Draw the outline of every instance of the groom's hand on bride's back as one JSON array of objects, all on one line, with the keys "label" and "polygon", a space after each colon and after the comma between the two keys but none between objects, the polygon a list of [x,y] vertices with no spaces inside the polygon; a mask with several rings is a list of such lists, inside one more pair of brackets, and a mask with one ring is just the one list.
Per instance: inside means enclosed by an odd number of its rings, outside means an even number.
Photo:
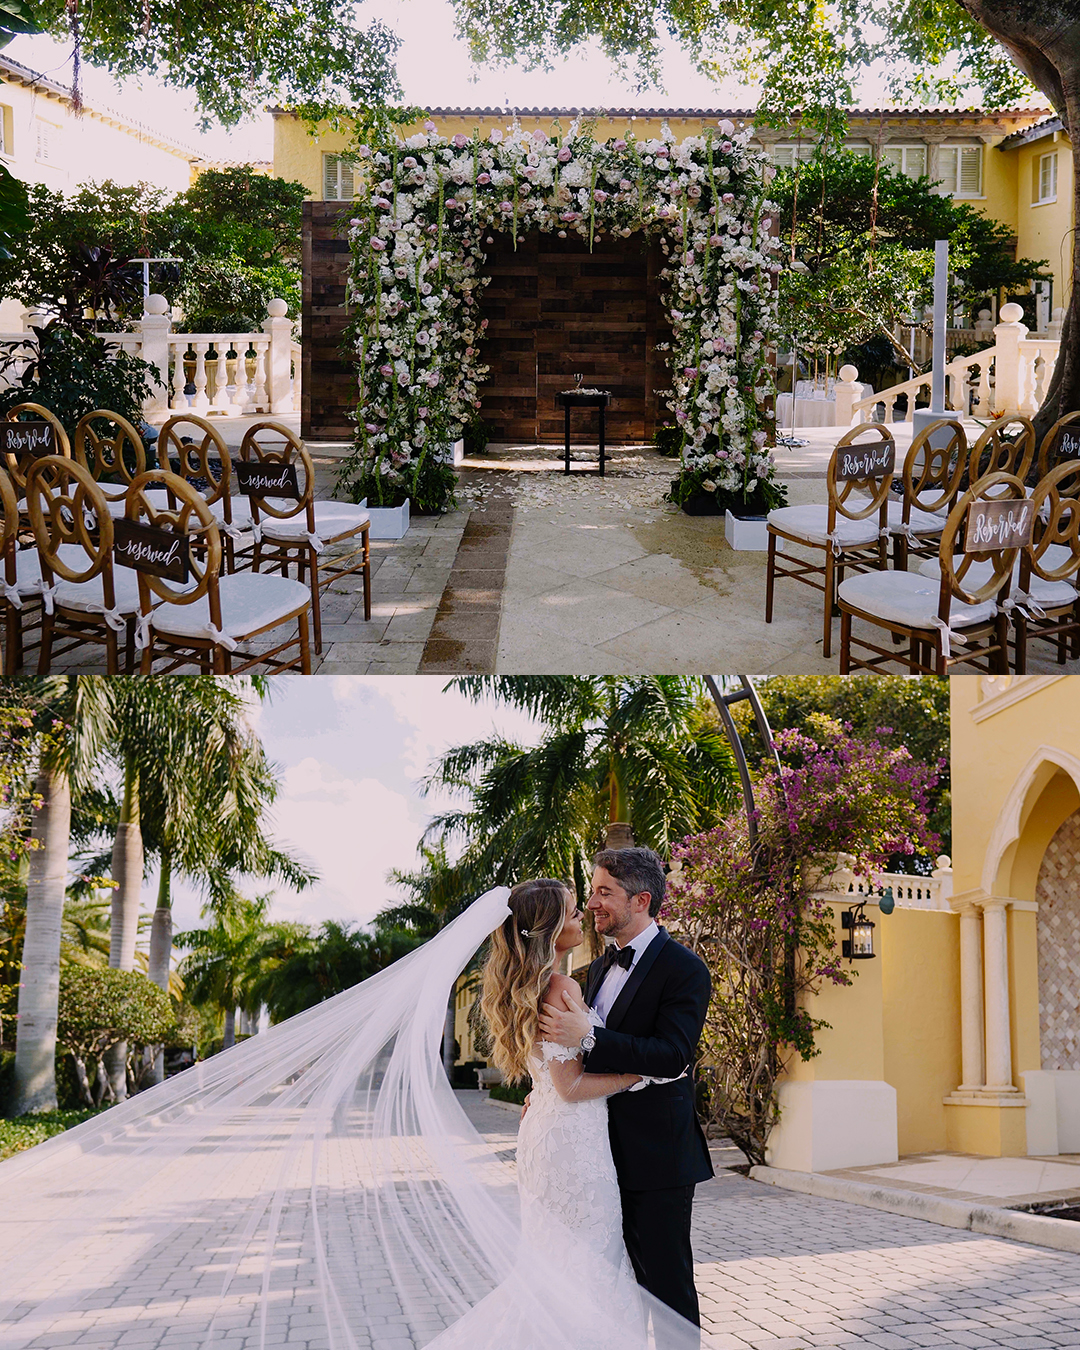
[{"label": "groom's hand on bride's back", "polygon": [[565,989],[553,1002],[545,1002],[542,1006],[539,1021],[540,1029],[544,1039],[556,1042],[570,1048],[577,1048],[583,1038],[593,1027],[583,1005],[575,1001]]}]

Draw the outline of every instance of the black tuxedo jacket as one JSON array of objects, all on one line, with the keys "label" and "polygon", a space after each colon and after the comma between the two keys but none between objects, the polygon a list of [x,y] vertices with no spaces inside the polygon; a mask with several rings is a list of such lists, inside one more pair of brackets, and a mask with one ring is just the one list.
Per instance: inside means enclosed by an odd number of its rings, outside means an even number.
[{"label": "black tuxedo jacket", "polygon": [[[621,1189],[643,1191],[687,1186],[713,1176],[708,1147],[696,1115],[693,1076],[695,1056],[710,997],[711,981],[705,962],[661,929],[639,958],[606,1018],[606,1027],[596,1029],[596,1046],[585,1056],[584,1071],[596,1073],[634,1073],[652,1077],[675,1078],[689,1066],[690,1073],[678,1081],[615,1095],[608,1099],[610,1141]],[[585,1000],[592,1006],[604,976],[600,958],[589,967]]]}]

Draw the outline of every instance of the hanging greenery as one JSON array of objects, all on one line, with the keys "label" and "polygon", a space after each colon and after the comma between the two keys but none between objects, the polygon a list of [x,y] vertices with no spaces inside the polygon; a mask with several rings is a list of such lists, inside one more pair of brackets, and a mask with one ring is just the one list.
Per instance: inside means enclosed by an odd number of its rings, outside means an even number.
[{"label": "hanging greenery", "polygon": [[348,494],[380,504],[409,495],[426,484],[444,452],[476,415],[486,373],[480,350],[488,322],[480,315],[486,253],[497,230],[512,231],[515,247],[532,231],[555,231],[560,238],[628,237],[637,232],[659,238],[666,260],[661,274],[674,337],[668,355],[672,384],[668,400],[685,438],[676,493],[727,492],[748,497],[773,478],[770,345],[776,328],[775,277],[780,270],[771,233],[775,208],[764,198],[771,168],[748,144],[752,131],[726,122],[678,143],[665,124],[661,137],[638,142],[631,137],[598,142],[579,121],[563,136],[512,128],[445,138],[431,122],[404,141],[387,139],[360,146],[356,215],[349,224],[352,253],[348,303],[355,307],[349,338],[361,361],[356,446],[341,475]]}]

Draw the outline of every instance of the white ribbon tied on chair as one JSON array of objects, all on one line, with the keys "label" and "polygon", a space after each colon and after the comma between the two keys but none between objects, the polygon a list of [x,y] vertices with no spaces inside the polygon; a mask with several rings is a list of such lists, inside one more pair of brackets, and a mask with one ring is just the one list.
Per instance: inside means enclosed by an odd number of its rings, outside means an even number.
[{"label": "white ribbon tied on chair", "polygon": [[13,608],[17,610],[21,610],[23,606],[23,602],[22,597],[17,585],[6,580],[2,582],[4,597]]},{"label": "white ribbon tied on chair", "polygon": [[50,615],[54,614],[54,598],[58,588],[55,584],[51,586],[45,585],[43,583],[41,592],[42,602],[45,614]]},{"label": "white ribbon tied on chair", "polygon": [[126,616],[120,612],[116,607],[111,609],[103,609],[102,613],[107,625],[115,631],[120,632],[124,630],[126,623]]},{"label": "white ribbon tied on chair", "polygon": [[136,616],[135,644],[137,649],[141,651],[149,645],[152,614],[148,613],[141,613]]},{"label": "white ribbon tied on chair", "polygon": [[831,544],[834,557],[841,557],[843,550],[840,543],[838,533],[834,531],[826,534],[826,538]]},{"label": "white ribbon tied on chair", "polygon": [[1013,610],[1019,610],[1031,617],[1042,619],[1047,617],[1046,611],[1042,607],[1030,594],[1022,591],[1017,591],[1000,604],[1000,609],[1008,615]]},{"label": "white ribbon tied on chair", "polygon": [[216,645],[220,646],[226,651],[231,653],[236,650],[238,644],[236,640],[224,633],[212,623],[208,623],[205,628],[205,633]]},{"label": "white ribbon tied on chair", "polygon": [[941,632],[941,647],[943,656],[947,659],[951,656],[951,641],[961,645],[967,645],[969,639],[964,634],[952,628],[949,623],[935,616],[931,621],[932,625]]}]

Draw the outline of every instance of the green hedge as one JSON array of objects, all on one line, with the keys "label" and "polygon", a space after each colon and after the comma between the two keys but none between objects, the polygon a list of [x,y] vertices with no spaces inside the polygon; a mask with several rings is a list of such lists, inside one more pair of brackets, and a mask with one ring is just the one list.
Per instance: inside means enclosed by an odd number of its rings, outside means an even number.
[{"label": "green hedge", "polygon": [[98,1114],[102,1108],[95,1109],[67,1110],[23,1116],[8,1120],[0,1119],[0,1161],[32,1147]]},{"label": "green hedge", "polygon": [[523,1105],[527,1094],[531,1091],[531,1081],[525,1083],[512,1085],[500,1084],[494,1084],[490,1089],[490,1097],[496,1100]]}]

